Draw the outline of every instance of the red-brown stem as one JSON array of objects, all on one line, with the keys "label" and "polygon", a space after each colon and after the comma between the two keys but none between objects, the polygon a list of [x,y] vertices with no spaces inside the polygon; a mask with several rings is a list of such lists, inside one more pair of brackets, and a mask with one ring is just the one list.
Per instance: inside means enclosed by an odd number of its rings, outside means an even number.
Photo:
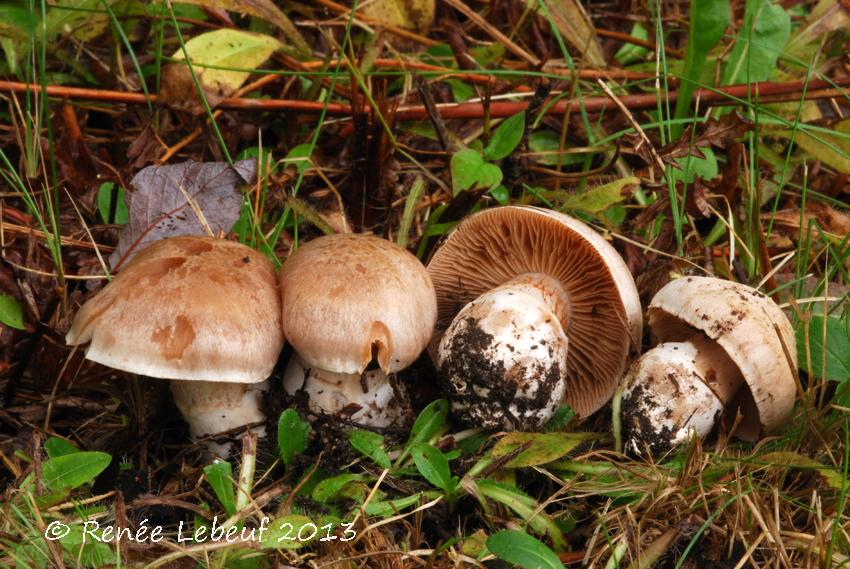
[{"label": "red-brown stem", "polygon": [[[694,99],[699,100],[701,105],[717,106],[738,104],[734,99],[746,99],[749,92],[752,97],[759,97],[762,102],[775,102],[799,99],[806,88],[805,100],[843,96],[833,88],[850,86],[850,78],[841,78],[833,81],[817,80],[808,82],[798,81],[782,83],[766,82],[728,86],[714,90],[700,89],[696,91]],[[293,111],[310,114],[319,114],[324,108],[330,116],[350,116],[352,112],[351,105],[297,100],[226,98],[217,107],[224,110]],[[117,103],[142,104],[146,102],[143,94],[55,85],[48,85],[45,90],[48,96],[64,98],[94,100]],[[582,109],[590,113],[596,113],[613,107],[614,103],[606,96],[586,97],[581,100],[562,100],[547,108],[547,114],[561,114]],[[442,118],[482,118],[486,112],[482,103],[439,104],[437,109]],[[526,109],[530,101],[508,102],[498,101],[489,103],[488,113],[492,118],[511,116]],[[621,96],[620,101],[631,110],[654,109],[657,104],[657,93]],[[427,118],[427,111],[423,105],[401,106],[395,113],[396,120],[418,120]],[[42,86],[8,81],[0,81],[0,90],[22,93],[29,91],[41,92]],[[677,100],[678,92],[672,91],[666,95],[670,102]],[[149,97],[154,104],[159,102],[154,94]],[[370,108],[365,107],[363,112],[371,112]]]}]

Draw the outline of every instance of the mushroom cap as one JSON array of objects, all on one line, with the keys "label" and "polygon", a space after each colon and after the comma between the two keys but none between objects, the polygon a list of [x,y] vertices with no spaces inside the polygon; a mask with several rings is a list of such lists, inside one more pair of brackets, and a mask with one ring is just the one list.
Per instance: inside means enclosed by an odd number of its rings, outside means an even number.
[{"label": "mushroom cap", "polygon": [[337,234],[320,237],[303,245],[287,259],[281,271],[280,280],[283,303],[283,328],[285,336],[308,366],[335,373],[361,374],[374,358],[385,373],[392,373],[405,368],[417,358],[431,338],[436,318],[436,299],[433,285],[427,271],[415,256],[392,242],[371,235],[355,234]]},{"label": "mushroom cap", "polygon": [[438,350],[440,372],[448,383],[452,410],[459,419],[470,426],[488,429],[535,430],[553,416],[561,403],[566,385],[564,373],[568,354],[568,341],[556,316],[534,297],[506,285],[484,293],[462,309],[442,337]]},{"label": "mushroom cap", "polygon": [[689,276],[672,281],[663,287],[654,297],[649,308],[649,325],[659,342],[682,341],[693,335],[696,328],[721,346],[740,371],[749,390],[739,389],[738,395],[743,421],[736,434],[743,438],[757,438],[760,431],[764,433],[774,432],[787,421],[793,411],[796,395],[795,371],[797,366],[796,343],[793,328],[782,310],[769,298],[751,287],[742,284],[710,277]]},{"label": "mushroom cap", "polygon": [[627,437],[625,449],[640,456],[647,448],[652,455],[663,453],[686,441],[695,433],[701,438],[710,433],[725,406],[707,384],[697,364],[699,355],[698,348],[691,342],[671,342],[660,344],[647,352],[632,364],[625,378],[622,405],[622,420]]},{"label": "mushroom cap", "polygon": [[564,331],[569,340],[566,376],[567,383],[565,399],[580,416],[591,415],[609,400],[625,369],[630,353],[638,349],[641,341],[642,317],[638,293],[632,276],[616,250],[597,233],[582,222],[558,212],[527,206],[505,206],[479,212],[463,220],[437,250],[427,267],[437,291],[438,312],[437,331],[440,336],[461,308],[481,294],[525,273],[543,273],[558,280],[570,297],[570,318]]},{"label": "mushroom cap", "polygon": [[91,342],[86,353],[87,358],[113,368],[158,378],[215,382],[253,383],[262,381],[270,375],[283,346],[280,318],[280,300],[274,266],[262,254],[240,243],[206,237],[184,236],[157,241],[140,252],[95,296],[83,305],[76,315],[65,340],[71,346]]}]

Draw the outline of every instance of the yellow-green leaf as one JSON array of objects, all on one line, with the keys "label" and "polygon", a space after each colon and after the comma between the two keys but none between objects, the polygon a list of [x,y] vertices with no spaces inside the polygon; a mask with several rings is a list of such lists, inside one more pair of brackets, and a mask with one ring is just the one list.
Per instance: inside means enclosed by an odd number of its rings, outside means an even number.
[{"label": "yellow-green leaf", "polygon": [[[798,130],[794,140],[800,148],[813,157],[843,173],[850,173],[850,119],[845,119],[832,126],[831,130],[837,134],[821,131],[810,134],[804,130]],[[790,131],[786,131],[785,135],[790,136]]]},{"label": "yellow-green leaf", "polygon": [[578,210],[590,213],[597,214],[626,199],[631,192],[627,191],[632,187],[639,185],[639,179],[635,177],[625,177],[601,186],[594,187],[577,194],[568,194],[562,204],[565,210]]},{"label": "yellow-green leaf", "polygon": [[[234,92],[244,83],[252,72],[275,52],[285,47],[280,41],[268,35],[226,28],[202,34],[187,41],[185,45],[186,51],[198,77],[204,87],[225,96]],[[178,49],[172,57],[176,60],[185,60],[183,49]]]},{"label": "yellow-green leaf", "polygon": [[213,7],[246,15],[254,16],[270,22],[282,31],[289,42],[300,52],[306,54],[310,54],[310,49],[306,41],[288,17],[270,0],[180,0],[184,3]]},{"label": "yellow-green leaf", "polygon": [[505,456],[521,447],[528,445],[524,450],[510,460],[505,466],[509,468],[518,468],[545,464],[556,460],[573,450],[583,442],[597,438],[598,435],[591,433],[563,433],[559,432],[547,433],[535,433],[513,432],[502,437],[492,450],[492,456],[496,458]]},{"label": "yellow-green leaf", "polygon": [[843,477],[841,473],[837,470],[826,466],[810,458],[798,453],[790,451],[779,451],[766,454],[757,458],[757,464],[766,463],[767,466],[775,466],[783,469],[792,468],[807,470],[815,470],[822,476],[828,485],[839,492],[846,489],[849,481]]}]

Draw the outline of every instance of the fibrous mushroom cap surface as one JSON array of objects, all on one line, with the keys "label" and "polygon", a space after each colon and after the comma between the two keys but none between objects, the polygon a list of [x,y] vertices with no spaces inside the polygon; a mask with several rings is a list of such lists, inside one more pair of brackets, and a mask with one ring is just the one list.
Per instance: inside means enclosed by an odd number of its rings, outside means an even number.
[{"label": "fibrous mushroom cap surface", "polygon": [[158,241],[138,253],[100,292],[81,307],[65,340],[72,345],[90,343],[86,358],[114,368],[156,378],[252,383],[261,381],[270,375],[283,345],[280,317],[280,300],[274,266],[261,253],[236,242],[205,237],[184,236]]},{"label": "fibrous mushroom cap surface", "polygon": [[336,373],[362,373],[374,357],[384,372],[391,373],[405,368],[415,360],[430,340],[436,318],[436,301],[434,289],[428,272],[417,258],[392,242],[371,235],[353,234],[338,234],[317,238],[303,245],[287,259],[281,271],[280,281],[283,304],[283,324],[286,338],[309,366]]},{"label": "fibrous mushroom cap surface", "polygon": [[[767,433],[775,431],[789,418],[794,406],[796,391],[794,372],[797,366],[795,336],[790,322],[780,308],[768,297],[746,285],[710,277],[691,276],[674,280],[663,287],[652,300],[649,309],[649,323],[659,342],[683,341],[692,335],[694,329],[701,331],[721,346],[740,370],[747,385],[757,412],[762,432]],[[745,401],[743,412],[748,412]]]}]

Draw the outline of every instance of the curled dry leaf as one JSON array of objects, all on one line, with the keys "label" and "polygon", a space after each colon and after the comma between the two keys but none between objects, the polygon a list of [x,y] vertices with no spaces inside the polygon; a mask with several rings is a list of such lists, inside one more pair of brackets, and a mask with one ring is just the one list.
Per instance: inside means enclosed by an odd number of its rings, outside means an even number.
[{"label": "curled dry leaf", "polygon": [[[813,221],[825,232],[840,240],[850,233],[850,215],[820,202],[810,201],[807,205],[802,217],[798,208],[778,210],[773,216],[777,230],[794,239],[800,237],[805,240],[807,230],[813,233],[807,238],[817,240],[818,231],[815,229]],[[769,212],[761,215],[763,222],[768,223],[772,216]],[[805,230],[801,233],[801,222]]]},{"label": "curled dry leaf", "polygon": [[180,164],[160,166],[150,166],[140,171],[131,181],[132,191],[127,193],[126,198],[129,211],[129,221],[119,235],[118,245],[109,260],[112,268],[117,269],[148,244],[164,238],[185,235],[202,235],[229,231],[238,218],[243,197],[237,187],[252,182],[256,175],[256,160],[243,160],[235,163],[233,167],[223,162],[200,163],[189,161]]},{"label": "curled dry leaf", "polygon": [[564,39],[571,43],[579,52],[583,54],[587,62],[593,67],[605,68],[606,64],[597,35],[589,17],[581,4],[578,0],[545,0],[545,11],[541,9],[537,0],[526,0],[532,7],[536,7],[539,13],[544,14],[548,12],[552,21],[562,35]]},{"label": "curled dry leaf", "polygon": [[429,29],[433,21],[435,12],[435,0],[375,0],[365,4],[359,11],[362,15],[386,25],[390,25],[423,33]]}]

